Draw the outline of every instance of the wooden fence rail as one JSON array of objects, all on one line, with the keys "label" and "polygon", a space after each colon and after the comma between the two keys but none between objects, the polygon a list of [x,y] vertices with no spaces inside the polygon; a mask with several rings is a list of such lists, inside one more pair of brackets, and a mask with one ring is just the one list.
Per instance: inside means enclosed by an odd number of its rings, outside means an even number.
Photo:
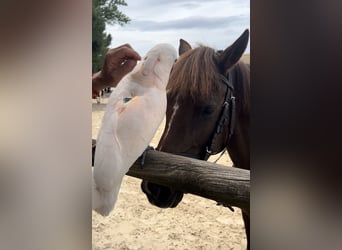
[{"label": "wooden fence rail", "polygon": [[163,152],[151,150],[147,152],[144,165],[141,169],[141,159],[137,160],[130,169],[127,175],[149,181],[164,186],[168,186],[185,193],[189,193],[214,200],[225,205],[238,207],[249,210],[250,180],[250,171],[231,167],[224,166],[208,162],[167,153]]}]

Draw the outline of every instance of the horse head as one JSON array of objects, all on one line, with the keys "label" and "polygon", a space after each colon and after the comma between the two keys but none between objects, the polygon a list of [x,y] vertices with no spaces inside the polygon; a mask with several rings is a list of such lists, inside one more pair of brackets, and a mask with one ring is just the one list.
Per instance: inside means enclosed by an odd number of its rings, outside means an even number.
[{"label": "horse head", "polygon": [[[217,51],[204,45],[193,49],[189,43],[182,39],[180,40],[179,53],[180,57],[173,66],[167,87],[167,100],[166,125],[162,136],[158,145],[157,150],[204,160],[208,159],[208,145],[210,145],[210,154],[219,152],[227,148],[236,167],[249,168],[249,104],[245,103],[249,95],[249,67],[239,61],[248,44],[249,32],[247,29],[235,42],[224,50]],[[182,200],[183,194],[176,190],[151,183],[143,180],[141,187],[151,203],[161,208],[174,207]],[[227,101],[233,100],[236,107],[232,110],[233,103],[224,110]],[[232,113],[235,117],[234,134],[232,134],[232,127],[228,124],[232,124]]]}]

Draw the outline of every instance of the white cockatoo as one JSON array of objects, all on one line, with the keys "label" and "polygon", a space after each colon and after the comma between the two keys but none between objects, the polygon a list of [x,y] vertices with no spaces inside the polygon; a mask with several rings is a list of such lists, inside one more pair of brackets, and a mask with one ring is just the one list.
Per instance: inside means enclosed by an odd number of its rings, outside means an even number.
[{"label": "white cockatoo", "polygon": [[168,44],[156,44],[136,66],[132,71],[122,79],[112,93],[109,99],[98,136],[96,146],[95,159],[93,173],[92,206],[94,210],[104,216],[108,215],[114,207],[123,178],[133,164],[142,154],[149,144],[162,121],[166,111],[167,100],[166,97],[166,87],[171,69],[177,57],[177,53],[174,47]]}]

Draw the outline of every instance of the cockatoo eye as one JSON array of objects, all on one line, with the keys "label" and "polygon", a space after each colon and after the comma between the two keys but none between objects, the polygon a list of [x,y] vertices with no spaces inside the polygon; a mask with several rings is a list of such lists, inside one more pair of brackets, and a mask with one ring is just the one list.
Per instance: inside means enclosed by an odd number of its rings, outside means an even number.
[{"label": "cockatoo eye", "polygon": [[124,97],[126,98],[123,98],[123,102],[125,103],[129,102],[132,98],[128,97]]}]

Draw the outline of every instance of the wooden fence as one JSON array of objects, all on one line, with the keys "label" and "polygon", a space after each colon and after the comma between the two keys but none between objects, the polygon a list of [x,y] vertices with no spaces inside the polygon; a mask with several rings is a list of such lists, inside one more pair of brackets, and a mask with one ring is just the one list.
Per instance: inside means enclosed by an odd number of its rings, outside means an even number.
[{"label": "wooden fence", "polygon": [[[137,160],[130,169],[127,175],[149,181],[161,185],[171,187],[179,191],[196,195],[206,198],[214,200],[224,205],[239,207],[249,211],[250,204],[250,171],[221,165],[199,160],[158,151],[151,150],[147,152],[144,165],[142,169],[140,159]],[[94,147],[93,154],[94,156]]]}]

